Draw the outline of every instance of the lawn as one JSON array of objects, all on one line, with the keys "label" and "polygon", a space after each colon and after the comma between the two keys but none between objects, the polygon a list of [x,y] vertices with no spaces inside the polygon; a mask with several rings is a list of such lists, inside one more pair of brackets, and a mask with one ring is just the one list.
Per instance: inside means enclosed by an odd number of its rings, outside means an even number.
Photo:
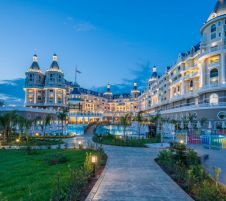
[{"label": "lawn", "polygon": [[[60,185],[63,186],[67,183],[71,174],[70,169],[76,169],[82,167],[84,163],[86,155],[86,151],[82,150],[43,150],[38,152],[31,155],[28,155],[26,151],[18,150],[0,150],[0,192],[2,193],[2,197],[6,197],[8,201],[28,200],[37,201],[49,201],[54,187],[57,179],[57,174],[60,174]],[[64,164],[50,165],[46,162],[46,158],[50,157],[55,154],[60,154],[67,157],[68,161]],[[0,195],[0,200],[2,200],[1,197]]]},{"label": "lawn", "polygon": [[119,146],[136,147],[148,147],[145,145],[153,143],[159,143],[160,141],[160,137],[158,136],[154,138],[142,139],[129,139],[129,138],[125,140],[125,139],[118,137],[120,136],[110,135],[105,135],[101,137],[98,137],[96,134],[93,138],[93,141],[99,143],[105,144],[108,145]]}]

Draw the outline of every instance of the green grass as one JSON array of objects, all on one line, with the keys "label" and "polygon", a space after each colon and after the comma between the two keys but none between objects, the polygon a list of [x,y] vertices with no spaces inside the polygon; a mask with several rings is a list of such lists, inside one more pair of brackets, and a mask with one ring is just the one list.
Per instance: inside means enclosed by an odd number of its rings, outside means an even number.
[{"label": "green grass", "polygon": [[99,143],[105,144],[108,145],[119,146],[136,147],[147,147],[146,144],[156,143],[160,142],[160,138],[158,135],[156,138],[142,139],[126,139],[128,140],[121,139],[117,136],[111,135],[107,135],[102,137],[102,141],[98,136],[95,135],[93,138],[93,141]]},{"label": "green grass", "polygon": [[[86,151],[82,150],[43,150],[39,151],[35,154],[29,156],[25,151],[17,150],[0,150],[0,191],[4,197],[5,197],[10,201],[17,201],[21,200],[25,201],[29,200],[36,201],[49,201],[51,196],[52,190],[56,181],[56,175],[60,172],[60,185],[65,186],[69,178],[71,173],[70,169],[74,169],[82,167],[85,161]],[[53,154],[62,154],[68,158],[68,162],[63,164],[53,165],[48,165],[45,160],[49,156]],[[30,195],[32,199],[29,199],[29,193]]]}]

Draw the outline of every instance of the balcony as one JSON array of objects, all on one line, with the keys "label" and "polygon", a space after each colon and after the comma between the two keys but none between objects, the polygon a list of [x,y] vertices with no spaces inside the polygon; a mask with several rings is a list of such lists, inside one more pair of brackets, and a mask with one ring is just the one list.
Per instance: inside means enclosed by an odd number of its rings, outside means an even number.
[{"label": "balcony", "polygon": [[215,83],[217,84],[213,84],[207,85],[203,87],[198,90],[198,93],[202,93],[210,91],[223,90],[225,90],[226,88],[226,84],[221,84]]},{"label": "balcony", "polygon": [[217,62],[213,62],[208,65],[208,68],[212,69],[213,68],[218,68],[220,66],[220,62],[219,61]]},{"label": "balcony", "polygon": [[226,46],[216,46],[218,47],[214,47],[210,48],[210,47],[206,49],[206,50],[201,52],[200,57],[204,56],[211,53],[217,52],[221,50],[226,50]]}]

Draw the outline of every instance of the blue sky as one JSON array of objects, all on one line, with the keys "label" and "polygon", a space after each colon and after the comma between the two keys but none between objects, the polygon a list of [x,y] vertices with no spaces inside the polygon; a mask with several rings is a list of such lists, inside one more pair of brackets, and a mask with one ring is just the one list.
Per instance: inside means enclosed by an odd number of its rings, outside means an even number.
[{"label": "blue sky", "polygon": [[102,86],[109,82],[114,84],[119,83],[123,83],[125,79],[138,79],[135,72],[141,70],[142,66],[147,63],[151,66],[156,65],[159,67],[159,71],[163,72],[166,66],[175,63],[179,52],[189,50],[191,46],[199,42],[200,38],[200,29],[215,5],[216,0],[191,0],[187,1],[175,0],[92,0],[0,0],[0,80],[19,78],[24,77],[24,73],[30,65],[32,60],[32,56],[36,50],[39,57],[40,65],[44,71],[50,66],[52,53],[57,53],[59,57],[59,63],[68,80],[74,80],[74,70],[76,63],[82,72],[79,78],[80,84],[85,87]]}]

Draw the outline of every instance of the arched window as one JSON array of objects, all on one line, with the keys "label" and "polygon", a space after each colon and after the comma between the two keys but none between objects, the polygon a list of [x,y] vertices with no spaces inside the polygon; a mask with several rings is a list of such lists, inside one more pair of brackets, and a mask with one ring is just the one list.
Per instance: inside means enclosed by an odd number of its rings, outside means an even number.
[{"label": "arched window", "polygon": [[226,120],[226,111],[222,111],[218,113],[217,117],[221,120]]},{"label": "arched window", "polygon": [[213,105],[217,105],[219,102],[219,98],[217,94],[211,94],[210,97],[210,104]]},{"label": "arched window", "polygon": [[218,77],[218,69],[212,69],[210,72],[210,78],[214,78]]},{"label": "arched window", "polygon": [[191,80],[190,83],[190,87],[191,89],[194,85],[193,80]]},{"label": "arched window", "polygon": [[216,30],[216,25],[214,23],[211,27],[211,33],[215,32]]}]

